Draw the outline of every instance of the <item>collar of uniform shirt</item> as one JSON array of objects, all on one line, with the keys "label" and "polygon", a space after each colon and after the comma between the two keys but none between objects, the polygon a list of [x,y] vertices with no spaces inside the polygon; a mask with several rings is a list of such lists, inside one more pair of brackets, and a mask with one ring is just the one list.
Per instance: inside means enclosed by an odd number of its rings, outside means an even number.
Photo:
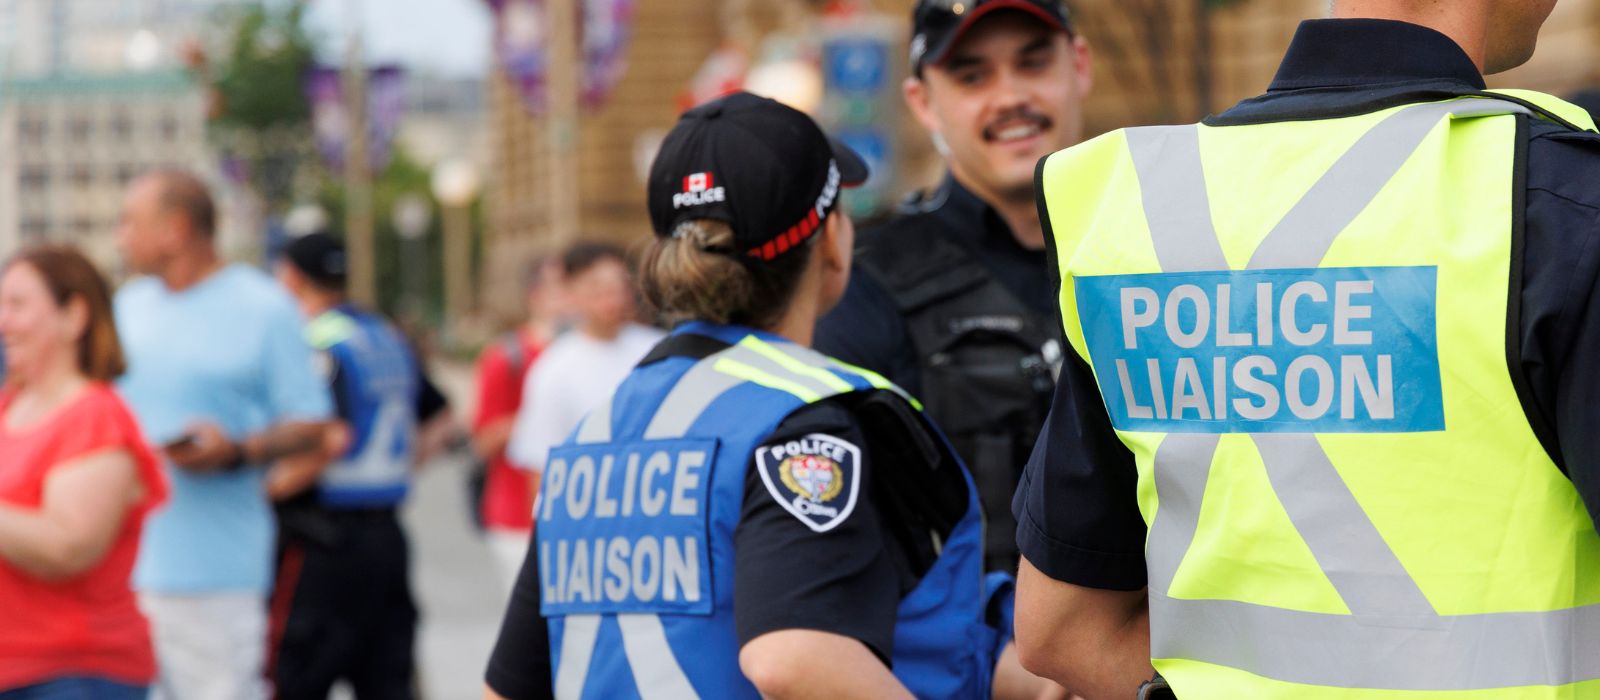
[{"label": "collar of uniform shirt", "polygon": [[1473,62],[1451,38],[1431,28],[1399,21],[1368,19],[1324,19],[1301,22],[1268,92],[1314,88],[1326,88],[1428,80],[1449,80],[1462,82],[1480,91],[1486,87],[1483,77]]},{"label": "collar of uniform shirt", "polygon": [[975,247],[993,249],[1009,248],[1027,251],[1017,240],[1006,222],[993,207],[959,182],[952,174],[947,172],[938,189],[922,206],[950,224],[949,229]]}]

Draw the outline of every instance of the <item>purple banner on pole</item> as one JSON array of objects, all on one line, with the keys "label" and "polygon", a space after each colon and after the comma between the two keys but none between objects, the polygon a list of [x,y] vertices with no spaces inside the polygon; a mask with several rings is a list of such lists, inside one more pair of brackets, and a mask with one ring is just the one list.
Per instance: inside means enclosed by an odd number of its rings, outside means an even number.
[{"label": "purple banner on pole", "polygon": [[[303,85],[312,110],[312,122],[317,150],[330,168],[339,169],[343,167],[352,127],[343,88],[343,71],[337,67],[317,66],[309,70]],[[392,145],[405,109],[404,73],[398,66],[381,66],[370,70],[367,80],[367,125],[369,167],[376,172],[386,168],[393,153]]]},{"label": "purple banner on pole", "polygon": [[[552,28],[548,26],[545,0],[487,0],[495,12],[497,54],[503,67],[518,86],[524,103],[532,112],[541,113],[547,109],[548,37]],[[582,106],[590,108],[601,106],[626,72],[626,53],[630,44],[635,0],[580,0],[581,35],[579,49],[583,64],[579,90]]]}]

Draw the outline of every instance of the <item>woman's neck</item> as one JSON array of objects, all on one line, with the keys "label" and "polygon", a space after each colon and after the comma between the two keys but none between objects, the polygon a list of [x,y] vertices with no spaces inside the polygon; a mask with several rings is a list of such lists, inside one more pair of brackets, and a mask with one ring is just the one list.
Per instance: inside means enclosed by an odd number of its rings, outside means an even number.
[{"label": "woman's neck", "polygon": [[3,420],[8,427],[17,428],[27,427],[41,420],[76,396],[90,382],[75,366],[75,351],[69,350],[54,354],[49,365],[21,380],[20,388],[7,410]]}]

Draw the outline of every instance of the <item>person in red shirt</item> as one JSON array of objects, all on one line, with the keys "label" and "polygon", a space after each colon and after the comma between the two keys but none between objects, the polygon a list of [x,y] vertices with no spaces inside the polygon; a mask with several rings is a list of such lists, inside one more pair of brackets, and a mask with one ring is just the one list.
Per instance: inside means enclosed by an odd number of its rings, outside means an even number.
[{"label": "person in red shirt", "polygon": [[7,384],[0,388],[0,699],[104,698],[110,700],[144,697],[156,671],[147,621],[139,610],[129,584],[144,518],[167,495],[154,452],[144,441],[134,417],[108,383],[125,370],[106,283],[90,262],[72,248],[51,246],[24,251],[0,269],[0,340],[5,348]]},{"label": "person in red shirt", "polygon": [[479,357],[477,373],[478,401],[472,429],[475,452],[487,464],[481,503],[482,523],[490,550],[508,589],[520,570],[531,532],[533,503],[538,489],[538,475],[513,467],[505,455],[515,417],[521,404],[525,376],[549,341],[557,334],[562,321],[561,268],[557,259],[543,258],[531,265],[527,288],[528,319],[523,325],[487,347]]}]

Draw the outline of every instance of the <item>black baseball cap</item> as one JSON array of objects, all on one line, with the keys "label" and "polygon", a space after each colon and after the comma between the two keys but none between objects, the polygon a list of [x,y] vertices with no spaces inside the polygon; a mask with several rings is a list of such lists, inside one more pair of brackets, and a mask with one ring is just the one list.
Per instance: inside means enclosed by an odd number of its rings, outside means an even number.
[{"label": "black baseball cap", "polygon": [[348,276],[348,263],[345,247],[337,237],[325,232],[315,232],[291,240],[283,249],[283,258],[318,285],[329,289],[343,290]]},{"label": "black baseball cap", "polygon": [[950,50],[979,19],[999,10],[1016,10],[1030,14],[1054,30],[1072,33],[1071,15],[1062,0],[919,0],[913,11],[913,28],[909,62],[919,75],[924,66],[941,64],[947,57]]},{"label": "black baseball cap", "polygon": [[870,174],[864,160],[850,148],[824,134],[812,119],[801,112],[770,99],[738,91],[687,111],[665,138],[651,168],[648,185],[648,207],[656,236],[670,237],[681,223],[699,218],[723,221],[733,229],[738,250],[730,252],[767,262],[796,247],[816,233],[839,202],[839,188],[861,185]]}]

